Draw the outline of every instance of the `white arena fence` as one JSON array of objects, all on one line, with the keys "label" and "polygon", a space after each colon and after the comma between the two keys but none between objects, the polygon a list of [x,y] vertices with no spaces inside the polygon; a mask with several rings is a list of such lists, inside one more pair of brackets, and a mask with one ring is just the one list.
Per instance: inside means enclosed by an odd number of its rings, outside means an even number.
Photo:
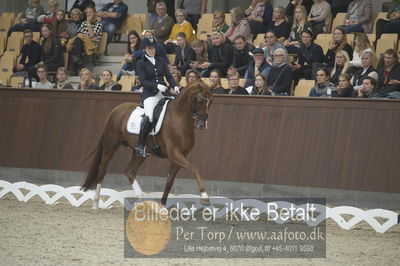
[{"label": "white arena fence", "polygon": [[[383,233],[399,223],[399,215],[395,212],[383,209],[376,209],[364,210],[349,206],[328,207],[320,204],[315,204],[316,210],[325,215],[320,215],[313,221],[304,221],[310,226],[316,226],[324,220],[330,218],[339,225],[342,229],[349,230],[355,227],[361,222],[366,221],[377,233]],[[0,199],[11,192],[19,201],[27,202],[37,195],[47,204],[52,205],[56,204],[63,198],[69,202],[72,206],[79,207],[87,201],[93,201],[94,195],[94,191],[89,191],[85,192],[80,190],[80,186],[73,186],[65,188],[61,186],[51,184],[38,186],[30,183],[22,182],[11,183],[0,179]],[[118,191],[107,188],[101,188],[101,194],[102,198],[109,197],[105,200],[100,199],[99,203],[99,207],[103,209],[108,209],[114,204],[118,202],[129,211],[132,207],[127,199],[136,197],[133,190]],[[266,203],[253,199],[233,200],[223,197],[211,197],[212,204],[231,203],[235,206],[241,204],[247,207],[256,207],[260,210],[265,210]],[[179,199],[191,199],[191,204],[195,205],[197,210],[201,208],[200,196],[191,194],[176,195],[170,194],[167,207],[171,206]],[[160,199],[163,192],[152,192],[140,197],[141,200],[150,199]],[[284,201],[275,201],[274,203],[280,208],[287,207],[294,204]],[[215,213],[216,218],[223,217],[227,211],[223,208]],[[288,220],[279,218],[274,221],[282,225]],[[348,221],[342,216],[353,216]],[[29,191],[25,195],[21,190]],[[179,206],[185,207],[184,204]]]}]

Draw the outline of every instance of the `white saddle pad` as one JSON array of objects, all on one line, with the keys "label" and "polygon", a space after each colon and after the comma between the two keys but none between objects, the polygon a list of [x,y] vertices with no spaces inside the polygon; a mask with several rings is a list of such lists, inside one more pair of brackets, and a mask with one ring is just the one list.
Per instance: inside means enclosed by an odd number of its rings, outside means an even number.
[{"label": "white saddle pad", "polygon": [[[140,107],[136,107],[138,108],[134,109],[128,120],[127,125],[127,131],[132,134],[139,135],[141,123],[144,116],[144,109]],[[170,100],[166,100],[161,112],[155,128],[150,133],[150,135],[154,135],[158,134],[162,126],[165,115],[166,114],[167,106]]]}]

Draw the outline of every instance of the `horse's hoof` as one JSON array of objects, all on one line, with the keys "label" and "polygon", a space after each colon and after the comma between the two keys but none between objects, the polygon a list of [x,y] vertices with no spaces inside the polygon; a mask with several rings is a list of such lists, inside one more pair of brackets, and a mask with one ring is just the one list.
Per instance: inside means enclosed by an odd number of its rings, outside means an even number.
[{"label": "horse's hoof", "polygon": [[210,206],[211,204],[209,198],[202,198],[200,201],[201,204],[203,205]]}]

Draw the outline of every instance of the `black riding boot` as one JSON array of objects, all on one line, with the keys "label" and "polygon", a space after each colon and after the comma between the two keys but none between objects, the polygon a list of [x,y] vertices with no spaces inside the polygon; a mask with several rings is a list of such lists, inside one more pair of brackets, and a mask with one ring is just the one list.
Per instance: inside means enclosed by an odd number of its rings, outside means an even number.
[{"label": "black riding boot", "polygon": [[136,152],[135,151],[136,156],[146,157],[150,155],[150,154],[146,152],[146,145],[145,145],[147,137],[150,131],[151,127],[151,123],[148,116],[145,116],[142,121],[141,126],[137,147],[135,148]]}]

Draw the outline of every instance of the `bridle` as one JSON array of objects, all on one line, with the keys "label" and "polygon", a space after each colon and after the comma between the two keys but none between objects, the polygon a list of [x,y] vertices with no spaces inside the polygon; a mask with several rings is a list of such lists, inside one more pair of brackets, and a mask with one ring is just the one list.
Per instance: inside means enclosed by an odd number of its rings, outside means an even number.
[{"label": "bridle", "polygon": [[[197,90],[197,91],[192,99],[191,109],[190,112],[192,116],[192,117],[196,122],[201,121],[206,121],[208,118],[208,110],[210,102],[212,99],[213,98],[212,95],[208,98],[204,96],[200,93],[200,90]],[[203,99],[206,103],[206,111],[205,113],[201,113],[197,112],[198,100],[198,98]],[[204,103],[203,101],[202,105]]]}]

